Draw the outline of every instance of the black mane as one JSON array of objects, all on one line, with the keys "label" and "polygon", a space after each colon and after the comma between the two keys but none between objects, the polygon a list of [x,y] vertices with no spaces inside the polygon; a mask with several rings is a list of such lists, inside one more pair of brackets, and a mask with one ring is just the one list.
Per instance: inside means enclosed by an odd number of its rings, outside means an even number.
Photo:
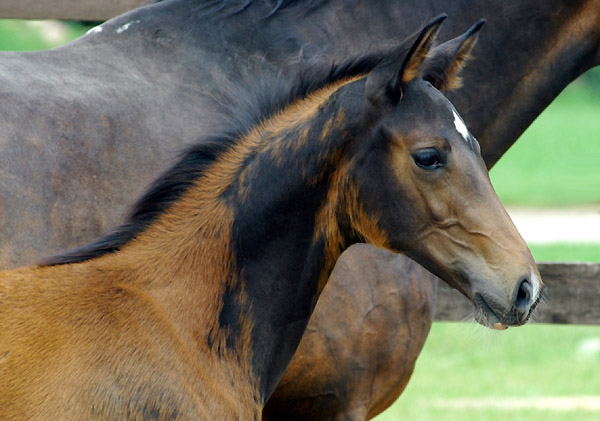
[{"label": "black mane", "polygon": [[[337,65],[316,64],[307,71],[299,72],[287,77],[280,71],[274,71],[265,63],[261,63],[260,78],[246,70],[240,72],[240,80],[247,81],[243,87],[241,83],[232,84],[225,98],[217,99],[228,123],[229,130],[218,135],[201,139],[182,154],[178,162],[154,181],[146,192],[134,205],[125,223],[112,232],[84,246],[50,258],[40,264],[46,266],[81,262],[119,251],[121,247],[138,236],[190,188],[194,183],[215,160],[235,144],[237,140],[262,121],[268,119],[291,104],[304,98],[311,93],[343,79],[367,74],[379,64],[397,56],[397,52],[409,49],[396,47],[390,57],[390,51],[370,53]],[[290,3],[291,1],[281,2],[281,7]]]}]

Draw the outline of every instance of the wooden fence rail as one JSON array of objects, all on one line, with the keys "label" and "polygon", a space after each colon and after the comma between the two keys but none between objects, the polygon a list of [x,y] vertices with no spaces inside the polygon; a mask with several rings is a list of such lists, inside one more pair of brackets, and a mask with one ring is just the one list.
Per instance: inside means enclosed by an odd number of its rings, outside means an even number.
[{"label": "wooden fence rail", "polygon": [[[541,323],[570,324],[600,324],[600,264],[594,263],[539,263],[539,268],[546,286],[545,297],[535,314],[534,321]],[[469,319],[472,312],[472,305],[461,294],[440,282],[438,289],[438,299],[435,320],[456,321]]]},{"label": "wooden fence rail", "polygon": [[126,12],[135,8],[156,2],[156,0],[0,0],[0,18],[7,18],[34,19],[59,19],[70,20],[103,21]]}]

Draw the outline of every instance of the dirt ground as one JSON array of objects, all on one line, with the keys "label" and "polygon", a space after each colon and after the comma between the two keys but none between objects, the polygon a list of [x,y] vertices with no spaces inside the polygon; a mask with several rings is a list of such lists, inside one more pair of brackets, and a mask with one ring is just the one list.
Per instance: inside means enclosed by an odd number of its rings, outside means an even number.
[{"label": "dirt ground", "polygon": [[509,213],[522,236],[529,243],[600,243],[600,204],[597,205],[573,208],[549,209],[508,208]]}]

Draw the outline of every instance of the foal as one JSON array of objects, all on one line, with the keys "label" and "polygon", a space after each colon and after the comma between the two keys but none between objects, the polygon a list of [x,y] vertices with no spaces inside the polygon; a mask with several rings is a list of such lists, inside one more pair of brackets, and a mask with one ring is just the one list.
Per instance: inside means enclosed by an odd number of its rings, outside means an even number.
[{"label": "foal", "polygon": [[334,68],[304,76],[295,88],[282,91],[280,105],[261,110],[260,120],[241,135],[218,138],[191,149],[139,201],[126,225],[92,244],[49,261],[46,265],[5,272],[0,275],[0,410],[1,419],[173,419],[257,419],[296,349],[318,297],[340,253],[355,242],[366,242],[395,251],[405,252],[473,299],[491,324],[510,325],[525,323],[538,297],[542,285],[531,255],[493,192],[478,148],[451,104],[425,79],[448,81],[446,75],[434,74],[424,61],[443,17],[439,17],[395,50],[364,57]]}]

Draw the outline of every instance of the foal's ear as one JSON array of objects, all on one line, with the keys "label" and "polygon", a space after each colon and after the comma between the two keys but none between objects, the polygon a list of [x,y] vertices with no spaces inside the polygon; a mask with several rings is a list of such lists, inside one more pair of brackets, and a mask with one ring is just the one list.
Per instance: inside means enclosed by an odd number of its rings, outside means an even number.
[{"label": "foal's ear", "polygon": [[444,14],[437,17],[425,26],[406,56],[401,69],[400,76],[400,83],[407,83],[421,76],[421,66],[425,60],[429,52],[442,23],[446,19],[447,15]]},{"label": "foal's ear", "polygon": [[432,50],[424,62],[421,74],[423,79],[428,81],[439,90],[446,89],[450,90],[459,88],[463,85],[460,76],[460,72],[470,58],[470,53],[477,41],[479,32],[486,20],[481,19],[476,23],[470,29],[460,36],[444,43]]},{"label": "foal's ear", "polygon": [[[378,103],[384,98],[389,98],[396,99],[400,97],[402,84],[410,81],[420,76],[421,72],[421,66],[425,60],[441,24],[448,15],[443,14],[435,18],[430,22],[419,32],[411,36],[397,48],[389,54],[387,58],[368,75],[366,83],[366,90],[367,98],[373,103]],[[406,51],[406,42],[409,42],[414,39],[407,54]]]}]

